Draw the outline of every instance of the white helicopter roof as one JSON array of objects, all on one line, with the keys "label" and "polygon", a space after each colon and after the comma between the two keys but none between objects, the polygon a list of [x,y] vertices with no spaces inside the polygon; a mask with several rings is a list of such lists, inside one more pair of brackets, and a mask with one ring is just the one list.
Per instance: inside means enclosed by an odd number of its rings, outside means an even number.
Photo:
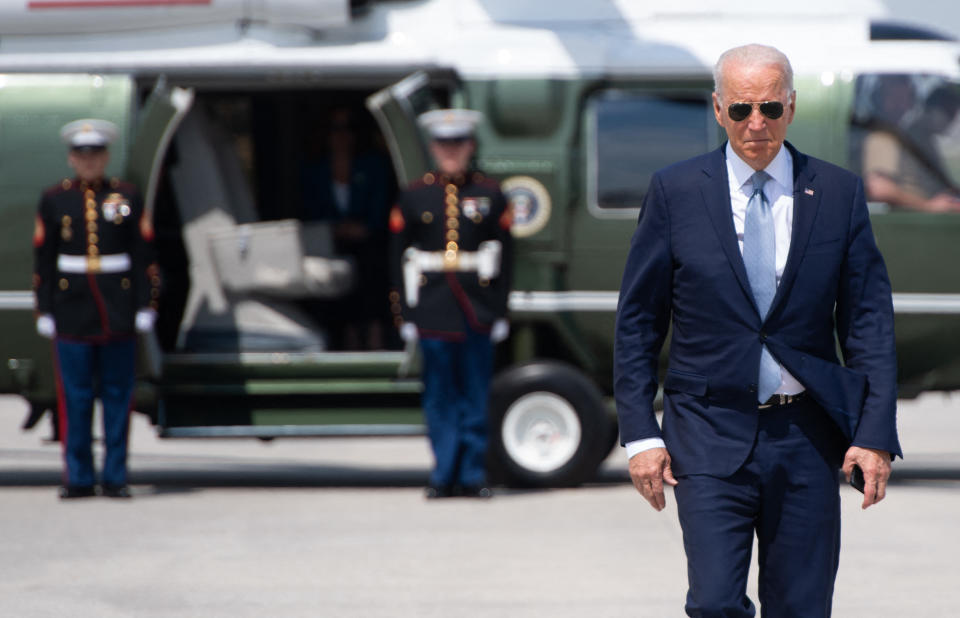
[{"label": "white helicopter roof", "polygon": [[[709,0],[678,0],[658,6],[638,0],[463,0],[373,1],[366,12],[351,17],[349,0],[196,0],[188,4],[174,0],[33,0],[22,3],[0,2],[0,71],[57,71],[212,74],[313,71],[377,72],[436,67],[450,68],[472,78],[568,76],[596,73],[704,76],[722,51],[737,44],[756,42],[775,45],[789,56],[799,74],[861,70],[938,70],[954,77],[959,73],[956,42],[870,42],[870,20],[888,16],[880,0],[810,0],[790,6],[747,0],[722,7]],[[881,52],[895,45],[896,53]]]}]

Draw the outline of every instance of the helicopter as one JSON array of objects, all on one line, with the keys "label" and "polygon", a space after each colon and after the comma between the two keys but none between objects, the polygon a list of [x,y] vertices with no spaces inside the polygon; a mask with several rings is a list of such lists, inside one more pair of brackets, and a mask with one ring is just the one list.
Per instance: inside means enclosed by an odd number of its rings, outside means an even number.
[{"label": "helicopter", "polygon": [[[725,137],[712,116],[712,62],[728,47],[749,42],[771,43],[786,53],[794,66],[799,105],[787,139],[803,151],[861,173],[865,132],[880,115],[879,94],[891,79],[906,80],[915,93],[911,116],[924,117],[926,95],[938,89],[960,90],[960,44],[923,27],[894,23],[876,2],[833,3],[816,0],[791,7],[719,7],[701,0],[660,7],[624,0],[569,2],[482,0],[221,0],[32,0],[0,6],[0,206],[4,214],[0,310],[6,362],[0,366],[0,392],[19,394],[31,404],[31,427],[56,401],[48,343],[34,334],[30,237],[39,192],[69,174],[57,129],[66,122],[87,116],[108,119],[120,129],[108,172],[138,183],[153,216],[164,283],[157,331],[141,340],[135,410],[148,415],[163,438],[255,438],[423,435],[417,353],[395,337],[389,311],[375,317],[377,340],[346,342],[328,313],[351,311],[359,290],[386,299],[384,283],[358,280],[356,264],[337,250],[338,223],[314,220],[306,212],[310,163],[325,149],[333,117],[347,115],[358,148],[382,163],[383,217],[366,223],[373,234],[386,230],[388,200],[432,167],[417,115],[451,105],[482,111],[475,165],[499,182],[514,212],[515,266],[510,338],[498,347],[490,408],[492,478],[508,483],[537,486],[574,485],[590,479],[618,439],[611,394],[613,327],[623,263],[648,181],[661,166],[720,147]],[[893,283],[901,397],[960,387],[960,246],[960,215],[914,211],[876,200],[870,204],[872,225]],[[951,123],[937,141],[939,175],[960,180],[960,125]],[[386,267],[386,252],[373,257]]]}]

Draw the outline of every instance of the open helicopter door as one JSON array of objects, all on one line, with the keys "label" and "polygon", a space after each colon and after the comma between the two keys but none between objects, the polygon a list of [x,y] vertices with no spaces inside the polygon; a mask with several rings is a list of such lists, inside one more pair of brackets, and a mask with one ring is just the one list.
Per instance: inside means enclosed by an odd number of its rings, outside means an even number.
[{"label": "open helicopter door", "polygon": [[[417,122],[417,116],[432,109],[443,107],[458,90],[459,82],[455,73],[448,71],[430,74],[425,71],[419,71],[369,96],[365,104],[376,120],[388,145],[399,185],[404,187],[430,170],[432,165],[425,138]],[[411,342],[406,345],[404,359],[400,367],[400,376],[408,375],[415,364],[418,346]]]},{"label": "open helicopter door", "polygon": [[434,74],[419,70],[396,83],[369,96],[365,103],[376,120],[388,144],[399,184],[402,188],[431,169],[431,162],[426,142],[417,123],[417,116],[429,110],[445,106],[451,97],[458,90],[459,82],[455,74],[449,71]]},{"label": "open helicopter door", "polygon": [[143,193],[145,210],[152,212],[156,195],[163,161],[173,136],[183,118],[189,110],[193,102],[193,90],[176,87],[168,88],[164,79],[160,78],[140,111],[126,166],[126,177],[139,186]]},{"label": "open helicopter door", "polygon": [[[169,89],[164,78],[160,78],[139,112],[136,127],[127,160],[125,177],[138,186],[143,194],[145,214],[152,219],[164,160],[174,134],[193,102],[193,90],[176,87]],[[162,368],[162,354],[155,331],[140,336],[138,374],[153,379],[159,378]]]}]

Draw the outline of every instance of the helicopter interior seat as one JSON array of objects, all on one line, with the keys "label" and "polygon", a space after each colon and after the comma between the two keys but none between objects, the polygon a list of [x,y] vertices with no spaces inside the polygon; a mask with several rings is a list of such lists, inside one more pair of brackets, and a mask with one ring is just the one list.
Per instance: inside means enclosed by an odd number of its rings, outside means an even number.
[{"label": "helicopter interior seat", "polygon": [[300,297],[333,297],[348,291],[355,271],[350,261],[331,257],[329,234],[321,225],[305,228],[297,220],[257,222],[252,196],[228,135],[210,117],[199,104],[187,114],[175,136],[179,158],[169,171],[183,224],[183,236],[190,262],[191,285],[177,339],[177,350],[212,352],[263,351],[321,351],[327,348],[325,335],[313,320],[289,300]]}]

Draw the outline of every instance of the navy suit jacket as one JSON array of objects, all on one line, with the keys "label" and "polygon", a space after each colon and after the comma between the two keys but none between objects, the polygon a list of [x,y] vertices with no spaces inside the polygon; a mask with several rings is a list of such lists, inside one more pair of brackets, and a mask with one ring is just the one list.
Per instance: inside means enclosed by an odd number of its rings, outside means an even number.
[{"label": "navy suit jacket", "polygon": [[[614,379],[622,442],[662,436],[671,455],[674,474],[732,475],[747,458],[757,432],[759,413],[756,392],[762,344],[798,380],[851,444],[901,454],[896,429],[896,366],[891,289],[886,269],[872,233],[861,179],[846,170],[803,154],[788,144],[794,167],[794,215],[791,245],[783,275],[766,320],[761,320],[751,290],[733,224],[724,148],[671,166],[655,174],[645,198],[624,271],[617,314]],[[662,431],[652,409],[658,382],[658,357],[672,320],[668,368],[664,380],[664,410]],[[845,364],[837,358],[837,342]]]}]

